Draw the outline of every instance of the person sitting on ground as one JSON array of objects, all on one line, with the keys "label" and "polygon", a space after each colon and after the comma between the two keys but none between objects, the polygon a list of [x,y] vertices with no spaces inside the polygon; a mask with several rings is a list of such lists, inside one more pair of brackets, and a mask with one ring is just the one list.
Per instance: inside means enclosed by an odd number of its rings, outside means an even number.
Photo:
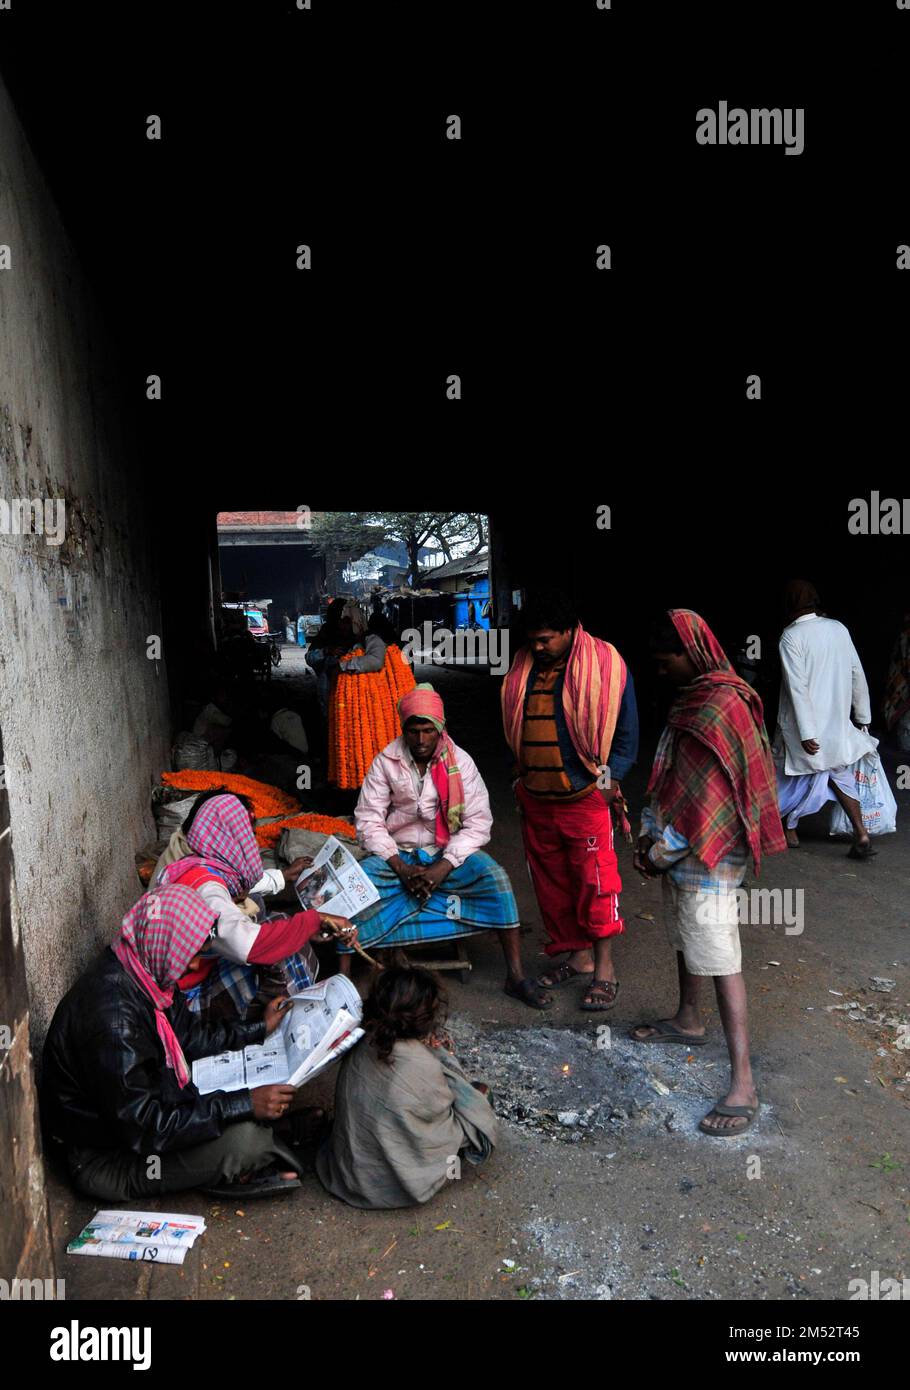
[{"label": "person sitting on ground", "polygon": [[[494,928],[506,959],[505,993],[536,1009],[546,1008],[553,1002],[523,970],[520,947],[518,909],[507,873],[481,847],[489,842],[492,819],[486,787],[473,760],[447,733],[443,701],[430,684],[418,685],[400,699],[398,709],[403,733],[374,758],[363,782],[355,812],[358,840],[370,853],[360,866],[380,892],[380,900],[358,914],[358,940],[369,951],[426,942],[449,941]],[[342,972],[350,973],[351,957],[343,938],[338,942]]]},{"label": "person sitting on ground", "polygon": [[293,1151],[274,1134],[267,1122],[283,1119],[296,1092],[290,1086],[270,1085],[247,1090],[200,1095],[191,1079],[190,1063],[196,1059],[262,1042],[281,1020],[281,1000],[271,1000],[260,1022],[210,1024],[189,1013],[176,983],[196,965],[218,921],[217,914],[196,891],[178,885],[145,894],[124,918],[117,937],[90,966],[58,1005],[44,1046],[41,1092],[42,1119],[49,1144],[62,1147],[76,1191],[95,1200],[118,1202],[191,1188],[213,1189],[229,1183],[244,1197],[297,1187],[300,1164]]},{"label": "person sitting on ground", "polygon": [[367,1038],[343,1058],[336,1087],[334,1127],[316,1158],[317,1175],[329,1192],[355,1207],[383,1210],[428,1202],[450,1179],[459,1178],[462,1157],[475,1166],[487,1159],[497,1141],[497,1120],[481,1086],[470,1082],[441,1032],[445,997],[434,976],[424,969],[393,967],[378,973],[365,1003],[363,1021]]},{"label": "person sitting on ground", "polygon": [[[199,967],[185,973],[178,982],[192,1012],[245,1019],[260,1014],[268,997],[288,991],[297,992],[315,982],[316,962],[308,942],[336,938],[353,941],[357,931],[348,921],[314,911],[271,915],[260,922],[241,905],[266,877],[253,831],[251,812],[234,793],[219,793],[199,799],[189,816],[185,836],[189,854],[155,871],[151,887],[161,887],[179,882],[197,891],[219,917],[211,951],[204,955]],[[286,877],[293,882],[308,861],[301,858],[289,867]],[[267,871],[275,888],[284,886],[285,875],[279,870]]]},{"label": "person sitting on ground", "polygon": [[[188,832],[203,805],[218,796],[231,796],[245,808],[249,816],[251,825],[255,828],[255,816],[252,801],[243,794],[230,792],[224,787],[202,792],[195,800],[181,825],[173,831],[167,846],[158,859],[149,880],[150,889],[164,882],[163,871],[168,865],[191,856],[194,852],[187,839]],[[300,856],[290,863],[287,869],[263,868],[262,876],[250,889],[248,894],[238,905],[250,917],[260,917],[264,910],[263,898],[282,892],[287,885],[294,883],[302,871],[313,862],[308,856]]]},{"label": "person sitting on ground", "polygon": [[[149,880],[150,889],[161,883],[163,870],[166,866],[194,854],[186,836],[203,805],[215,797],[229,795],[241,803],[250,817],[251,825],[256,826],[253,804],[249,798],[239,793],[229,792],[225,786],[201,793],[197,796],[181,825],[174,830],[164,851],[160,854]],[[251,897],[263,897],[280,893],[288,883],[293,883],[299,875],[312,861],[304,856],[296,860],[285,870],[263,868],[262,876],[250,889]],[[255,915],[262,909],[254,903],[250,906],[257,909]]]}]

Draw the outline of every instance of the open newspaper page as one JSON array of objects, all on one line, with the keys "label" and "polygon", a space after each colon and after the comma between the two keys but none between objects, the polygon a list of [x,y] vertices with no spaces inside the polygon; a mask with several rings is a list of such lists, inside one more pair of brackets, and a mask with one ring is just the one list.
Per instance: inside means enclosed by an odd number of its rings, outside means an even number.
[{"label": "open newspaper page", "polygon": [[280,1084],[286,1081],[288,1073],[288,1061],[282,1029],[278,1028],[263,1044],[251,1044],[241,1051],[229,1051],[194,1061],[192,1065],[193,1082],[201,1094],[217,1091],[229,1092],[270,1084]]},{"label": "open newspaper page", "polygon": [[295,883],[295,889],[302,907],[352,919],[360,910],[379,900],[378,890],[343,844],[333,836],[329,836],[310,867],[304,870]]},{"label": "open newspaper page", "polygon": [[271,1084],[289,1084],[298,1087],[344,1053],[364,1035],[359,1025],[362,1015],[362,1003],[356,990],[347,977],[337,974],[294,995],[282,1023],[264,1043],[196,1060],[192,1065],[192,1080],[202,1095],[217,1091],[233,1091]]},{"label": "open newspaper page", "polygon": [[363,1036],[363,1030],[358,1027],[362,1016],[362,1003],[356,989],[347,977],[337,974],[292,996],[291,1014],[282,1026],[286,1050],[290,1084],[298,1086],[310,1078],[328,1062],[339,1056]]}]

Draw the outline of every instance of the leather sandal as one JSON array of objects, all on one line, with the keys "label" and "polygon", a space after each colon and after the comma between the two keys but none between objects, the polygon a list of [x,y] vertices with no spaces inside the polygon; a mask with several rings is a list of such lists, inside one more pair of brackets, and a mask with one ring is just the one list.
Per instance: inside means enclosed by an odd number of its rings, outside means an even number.
[{"label": "leather sandal", "polygon": [[[700,1122],[698,1128],[703,1132],[714,1137],[727,1138],[739,1137],[752,1127],[760,1108],[760,1102],[754,1106],[748,1105],[730,1105],[717,1102],[704,1118]],[[715,1128],[707,1123],[712,1116],[733,1117],[746,1117],[746,1124],[736,1127]]]},{"label": "leather sandal", "polygon": [[[591,979],[595,976],[593,969],[589,971],[581,971],[574,968],[565,961],[544,971],[537,979],[537,983],[540,988],[546,990],[558,988],[571,981],[582,977]],[[549,977],[549,984],[544,979],[544,975]]]},{"label": "leather sandal", "polygon": [[267,1196],[301,1187],[299,1176],[293,1179],[282,1178],[276,1165],[272,1164],[265,1168],[254,1172],[247,1181],[234,1180],[219,1187],[204,1187],[199,1189],[209,1195],[231,1200],[238,1199],[248,1200],[256,1197]]},{"label": "leather sandal", "polygon": [[[619,982],[593,979],[585,992],[580,1006],[581,1010],[591,1012],[603,1012],[613,1007],[615,1003],[619,988]],[[603,1002],[598,1003],[593,1001],[599,997]]]},{"label": "leather sandal", "polygon": [[503,992],[510,997],[514,998],[532,1008],[543,1010],[551,1008],[553,1003],[552,999],[544,1000],[543,995],[546,988],[530,977],[517,982],[507,981],[503,988]]}]

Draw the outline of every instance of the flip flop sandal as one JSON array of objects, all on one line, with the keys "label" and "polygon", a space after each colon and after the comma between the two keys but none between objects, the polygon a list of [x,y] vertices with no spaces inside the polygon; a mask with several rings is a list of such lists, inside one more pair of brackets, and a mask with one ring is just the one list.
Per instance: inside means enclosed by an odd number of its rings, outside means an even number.
[{"label": "flip flop sandal", "polygon": [[[701,1131],[714,1137],[727,1138],[738,1137],[750,1129],[758,1114],[760,1107],[760,1101],[756,1106],[742,1105],[729,1105],[721,1103],[716,1103],[708,1114],[703,1118],[698,1127]],[[712,1127],[706,1123],[712,1115],[734,1117],[747,1117],[747,1123],[739,1127],[727,1127],[720,1129]]]},{"label": "flip flop sandal", "polygon": [[580,971],[571,966],[566,961],[541,973],[550,976],[552,983],[544,983],[542,977],[538,977],[536,983],[540,989],[548,990],[561,987],[572,980],[582,977],[593,979],[594,971]]},{"label": "flip flop sandal", "polygon": [[[591,1012],[603,1012],[613,1007],[615,1003],[619,988],[619,981],[592,980],[585,993],[579,1007],[582,1011]],[[598,995],[606,997],[606,1003],[587,1002],[589,996]]]},{"label": "flip flop sandal", "polygon": [[[697,1047],[706,1045],[708,1041],[707,1035],[693,1035],[685,1034],[674,1026],[667,1020],[658,1020],[654,1021],[645,1021],[635,1025],[628,1035],[632,1041],[641,1044],[678,1044],[690,1047]],[[653,1028],[658,1031],[651,1036],[640,1038],[634,1036],[636,1029],[647,1027]]]},{"label": "flip flop sandal", "polygon": [[503,988],[503,992],[510,997],[517,999],[529,1007],[544,1011],[552,1007],[553,1001],[551,1000],[544,1002],[541,997],[541,993],[546,987],[540,986],[534,979],[526,978],[516,984],[507,983]]},{"label": "flip flop sandal", "polygon": [[292,1180],[280,1178],[278,1167],[272,1165],[264,1169],[254,1173],[247,1182],[232,1181],[221,1187],[204,1187],[199,1189],[209,1195],[232,1200],[241,1198],[245,1200],[288,1191],[301,1186],[299,1177]]},{"label": "flip flop sandal", "polygon": [[878,854],[878,850],[873,847],[871,843],[865,846],[852,846],[846,857],[855,860],[866,860],[870,859]]}]

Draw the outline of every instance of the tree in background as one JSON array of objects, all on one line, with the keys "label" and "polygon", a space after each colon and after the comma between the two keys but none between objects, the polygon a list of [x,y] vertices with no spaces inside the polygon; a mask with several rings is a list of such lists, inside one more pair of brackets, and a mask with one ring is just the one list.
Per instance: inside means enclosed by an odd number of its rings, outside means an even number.
[{"label": "tree in background", "polygon": [[[416,587],[419,576],[419,551],[431,542],[435,542],[449,561],[455,548],[467,555],[474,555],[487,544],[486,517],[481,513],[459,512],[326,512],[315,515],[310,535],[313,545],[321,553],[344,556],[347,562],[360,558],[373,548],[386,542],[400,542],[407,549],[409,582]],[[464,545],[472,547],[463,552]]]}]

